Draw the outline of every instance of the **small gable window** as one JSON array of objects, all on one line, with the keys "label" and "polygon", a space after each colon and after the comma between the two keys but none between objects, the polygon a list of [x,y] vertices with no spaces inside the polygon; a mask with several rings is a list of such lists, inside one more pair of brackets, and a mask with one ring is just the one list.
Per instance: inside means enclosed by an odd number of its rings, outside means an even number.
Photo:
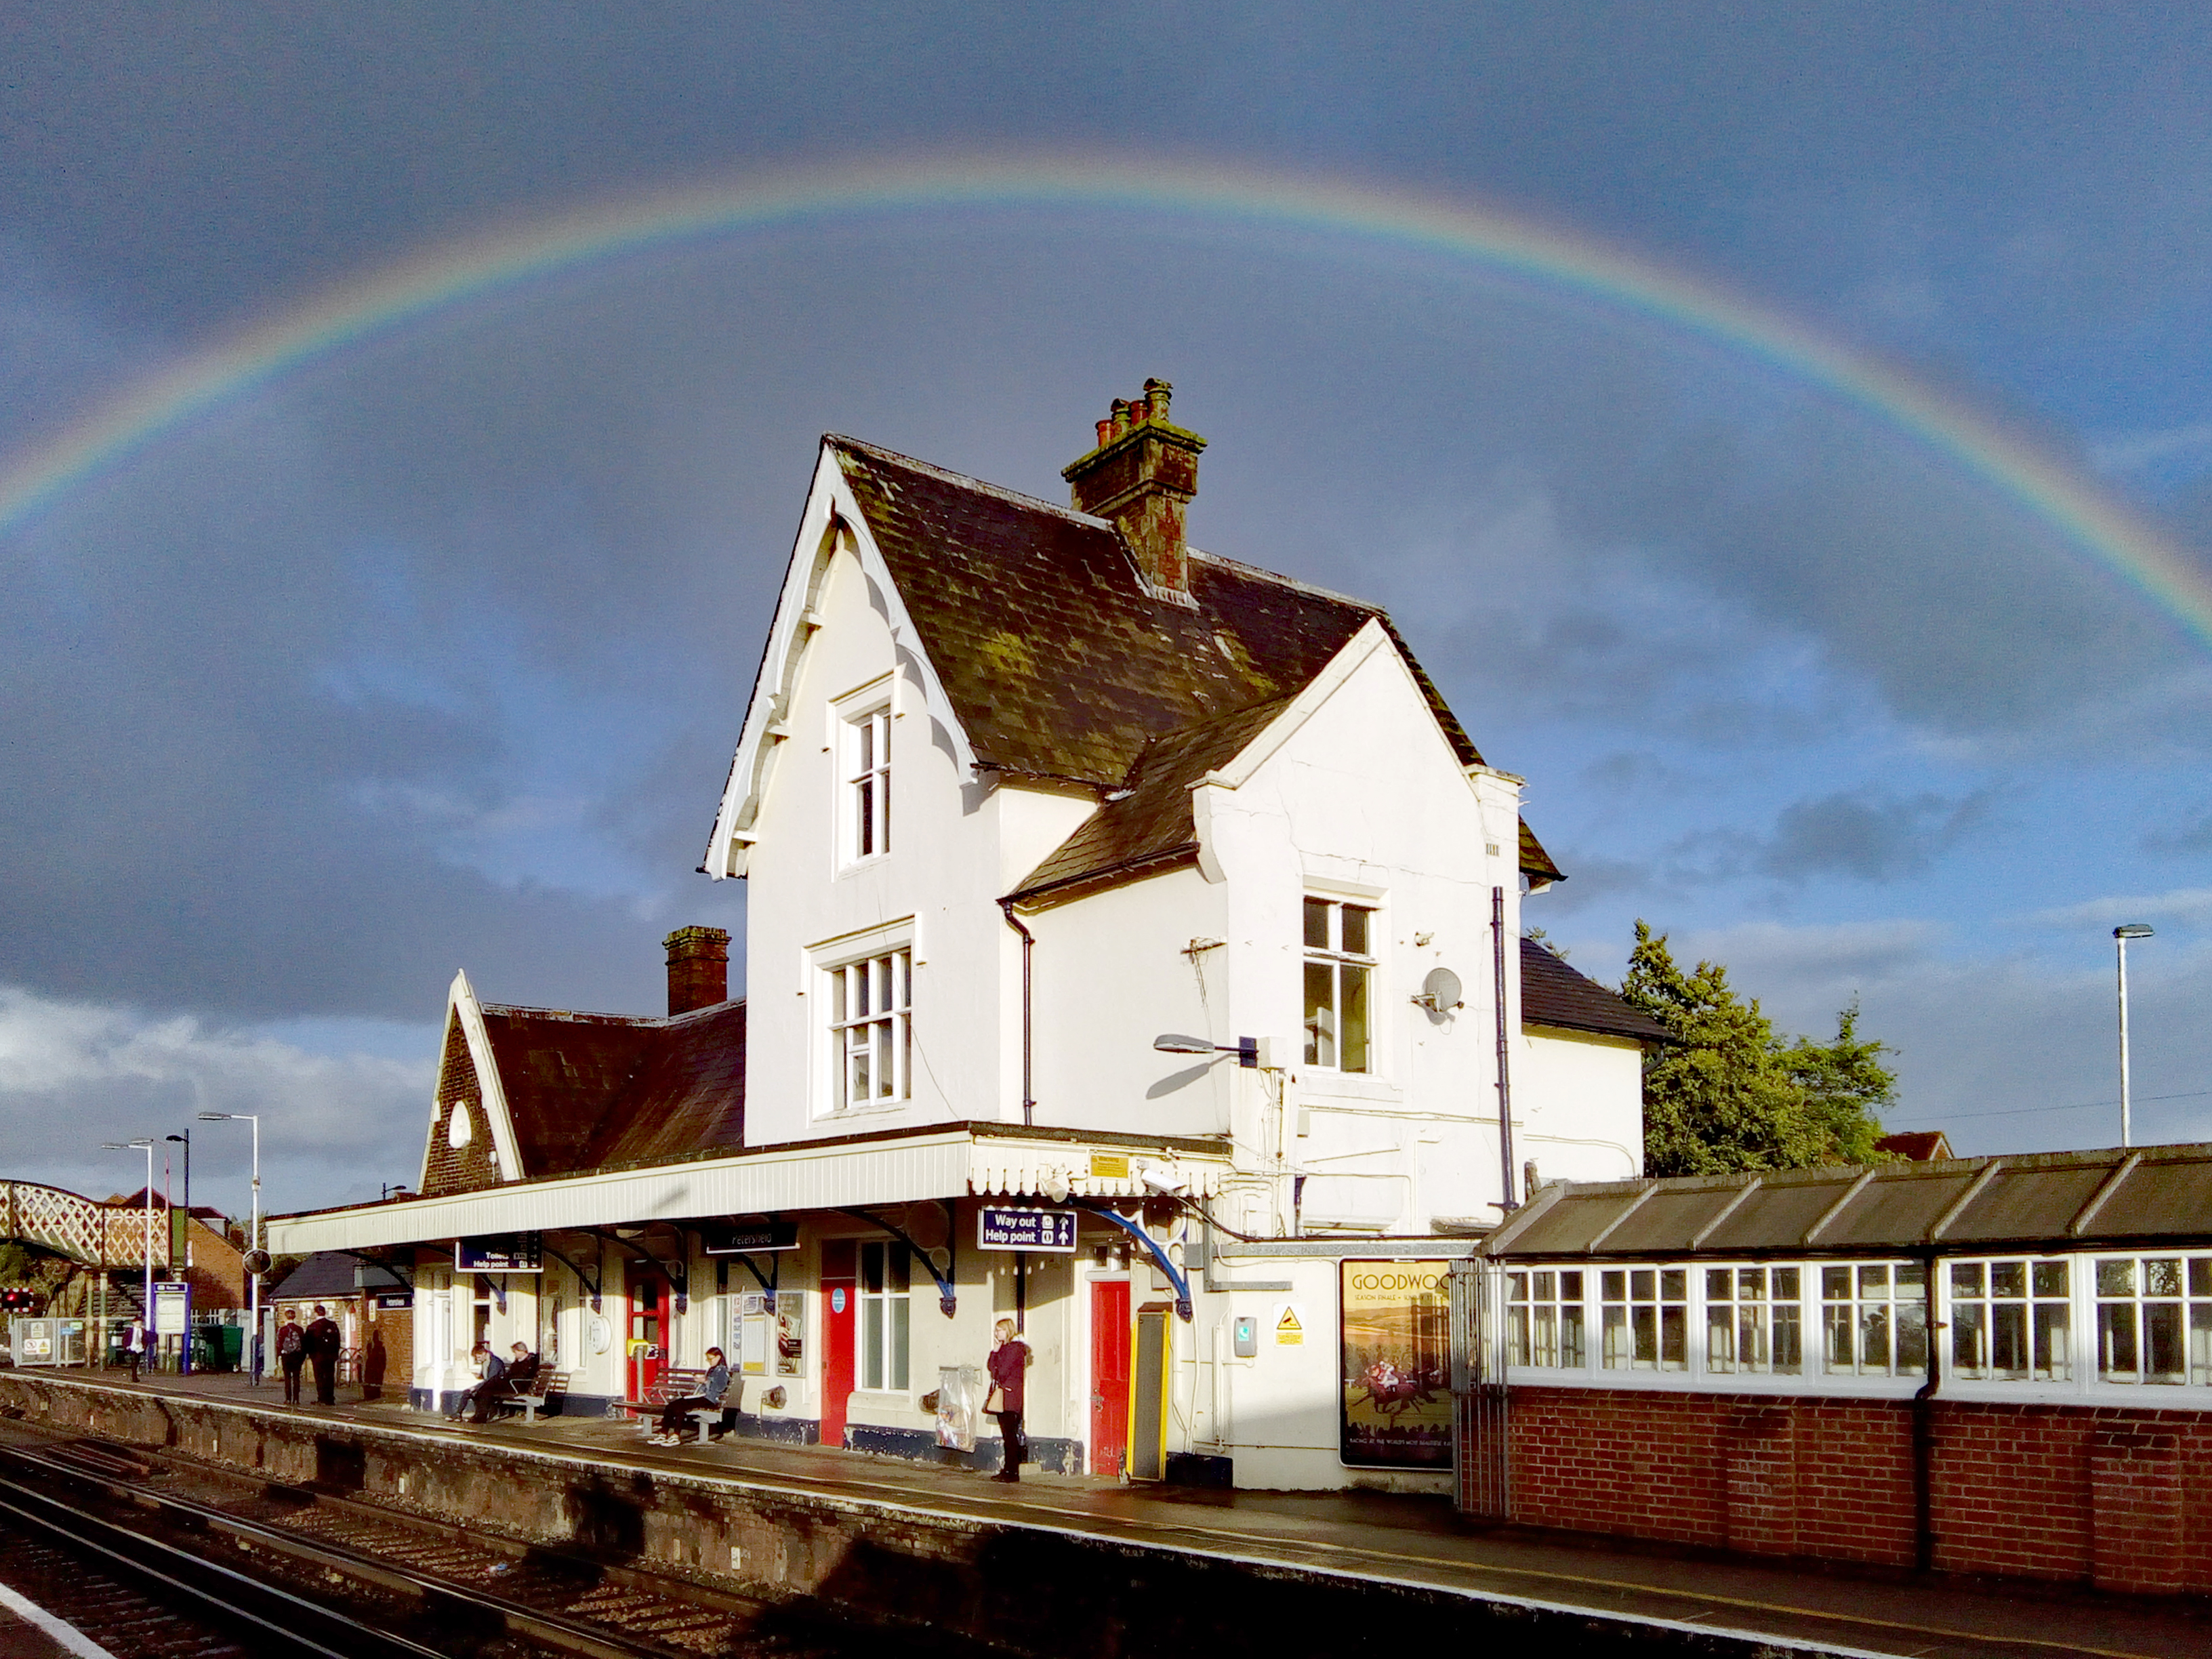
[{"label": "small gable window", "polygon": [[891,711],[887,696],[868,707],[841,711],[842,817],[842,860],[848,864],[886,854],[891,845],[890,785]]},{"label": "small gable window", "polygon": [[450,1147],[458,1150],[466,1147],[473,1139],[473,1123],[468,1101],[458,1100],[453,1103],[447,1127],[447,1139]]},{"label": "small gable window", "polygon": [[1304,1060],[1307,1066],[1364,1073],[1372,1070],[1370,992],[1376,958],[1371,955],[1374,910],[1370,906],[1310,896],[1304,900]]}]

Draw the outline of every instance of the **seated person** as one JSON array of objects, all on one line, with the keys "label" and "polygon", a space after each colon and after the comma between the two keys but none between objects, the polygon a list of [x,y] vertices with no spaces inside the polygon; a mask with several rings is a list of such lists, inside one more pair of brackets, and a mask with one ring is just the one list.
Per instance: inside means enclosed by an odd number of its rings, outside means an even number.
[{"label": "seated person", "polygon": [[[731,1378],[723,1350],[711,1346],[705,1352],[709,1366],[699,1395],[687,1396],[670,1401],[663,1409],[657,1431],[652,1437],[653,1443],[672,1446],[682,1443],[682,1432],[690,1411],[722,1406]],[[726,1408],[723,1418],[726,1424],[731,1413]]]},{"label": "seated person", "polygon": [[470,1363],[471,1370],[481,1380],[459,1394],[445,1411],[449,1420],[459,1421],[484,1389],[504,1376],[505,1364],[491,1352],[488,1342],[477,1341],[471,1351]]},{"label": "seated person", "polygon": [[477,1424],[488,1423],[500,1402],[527,1394],[539,1368],[539,1359],[519,1340],[512,1345],[509,1358],[503,1363],[493,1358],[488,1364],[485,1381],[471,1392],[476,1405],[471,1420]]}]

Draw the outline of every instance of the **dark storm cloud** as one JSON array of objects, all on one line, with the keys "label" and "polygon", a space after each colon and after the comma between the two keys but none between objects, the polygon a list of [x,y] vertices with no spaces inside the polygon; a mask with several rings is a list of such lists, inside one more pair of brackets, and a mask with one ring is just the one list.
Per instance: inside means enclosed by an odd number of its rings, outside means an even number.
[{"label": "dark storm cloud", "polygon": [[1987,804],[1984,796],[1959,800],[1929,793],[1908,797],[1880,791],[1844,792],[1790,805],[1778,816],[1773,834],[1758,856],[1757,867],[1764,873],[1788,881],[1833,874],[1878,881],[1926,870],[1946,845],[1980,817]]}]

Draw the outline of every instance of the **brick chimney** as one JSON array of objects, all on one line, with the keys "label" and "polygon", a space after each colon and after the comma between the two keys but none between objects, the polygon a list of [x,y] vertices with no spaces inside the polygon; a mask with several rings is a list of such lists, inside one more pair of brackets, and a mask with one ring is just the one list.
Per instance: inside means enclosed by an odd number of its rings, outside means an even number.
[{"label": "brick chimney", "polygon": [[1190,588],[1184,510],[1196,492],[1198,458],[1206,441],[1169,422],[1170,383],[1152,378],[1137,400],[1114,399],[1111,416],[1097,423],[1097,447],[1063,470],[1076,510],[1109,519],[1115,525],[1158,597],[1187,599]]},{"label": "brick chimney", "polygon": [[672,1017],[727,1000],[727,965],[729,933],[724,929],[708,927],[690,926],[678,929],[665,937],[669,1016]]}]

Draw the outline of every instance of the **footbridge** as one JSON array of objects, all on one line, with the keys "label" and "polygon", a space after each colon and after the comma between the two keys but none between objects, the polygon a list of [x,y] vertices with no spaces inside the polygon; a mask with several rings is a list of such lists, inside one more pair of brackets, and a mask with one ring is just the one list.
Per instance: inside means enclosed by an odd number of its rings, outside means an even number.
[{"label": "footbridge", "polygon": [[[106,1204],[64,1189],[28,1182],[0,1181],[0,1240],[21,1241],[88,1268],[141,1267],[147,1262],[147,1233],[143,1212]],[[154,1265],[167,1266],[169,1229],[165,1213],[154,1227]]]}]

